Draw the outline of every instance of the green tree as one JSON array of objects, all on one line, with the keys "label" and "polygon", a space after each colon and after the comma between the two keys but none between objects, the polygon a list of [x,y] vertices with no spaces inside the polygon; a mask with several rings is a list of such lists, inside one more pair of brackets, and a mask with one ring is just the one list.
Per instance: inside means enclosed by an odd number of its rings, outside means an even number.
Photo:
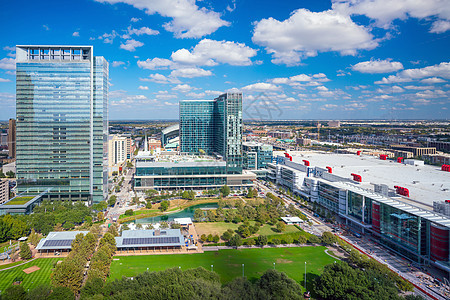
[{"label": "green tree", "polygon": [[103,221],[104,219],[104,213],[100,211],[99,213],[98,211],[97,218],[98,220]]},{"label": "green tree", "polygon": [[26,260],[31,259],[32,255],[32,253],[29,246],[27,242],[22,242],[20,245],[20,257],[24,260]]},{"label": "green tree", "polygon": [[160,227],[163,229],[169,228],[169,226],[167,222],[164,221],[160,223]]},{"label": "green tree", "polygon": [[43,284],[42,284],[27,292],[26,299],[29,300],[47,300],[49,295],[50,295],[52,289],[49,285]]},{"label": "green tree", "polygon": [[117,197],[115,195],[111,195],[108,201],[108,205],[110,206],[114,206],[117,201]]},{"label": "green tree", "polygon": [[6,178],[6,175],[4,174],[2,170],[0,170],[0,178]]},{"label": "green tree", "polygon": [[224,196],[222,197],[227,197],[230,193],[231,192],[230,188],[226,185],[222,186],[220,189],[220,193]]},{"label": "green tree", "polygon": [[253,198],[254,197],[254,193],[252,188],[249,188],[249,189],[246,195],[246,198]]},{"label": "green tree", "polygon": [[238,247],[242,245],[243,243],[241,236],[238,234],[236,234],[231,237],[231,238],[228,242],[229,246],[232,246],[237,248]]},{"label": "green tree", "polygon": [[306,244],[307,242],[307,238],[305,236],[301,235],[300,235],[297,242],[299,243],[297,244]]},{"label": "green tree", "polygon": [[9,178],[14,178],[15,177],[15,173],[12,171],[8,171],[7,173],[6,171],[6,176]]},{"label": "green tree", "polygon": [[124,214],[127,216],[132,216],[133,214],[133,210],[131,209],[127,209],[129,210],[126,210]]},{"label": "green tree", "polygon": [[152,202],[149,200],[147,200],[146,204],[146,208],[149,209],[153,208],[152,207]]},{"label": "green tree", "polygon": [[277,222],[276,226],[276,230],[279,232],[283,232],[285,230],[286,226],[284,222],[282,221],[278,221],[280,222]]},{"label": "green tree", "polygon": [[320,243],[320,238],[314,235],[312,235],[308,237],[308,242],[313,244]]},{"label": "green tree", "polygon": [[223,233],[222,236],[222,240],[227,241],[229,241],[233,235],[233,230],[229,229]]},{"label": "green tree", "polygon": [[52,292],[48,298],[48,300],[62,300],[60,299],[69,300],[75,300],[75,298],[74,294],[69,288],[61,286],[56,286],[58,287],[53,288]]},{"label": "green tree", "polygon": [[205,216],[204,217],[204,213],[201,209],[197,208],[194,212],[194,216],[193,217],[196,222],[201,222]]},{"label": "green tree", "polygon": [[323,244],[328,245],[332,245],[337,242],[337,237],[333,234],[330,232],[324,232],[322,235],[321,240]]},{"label": "green tree", "polygon": [[220,238],[218,235],[214,235],[213,238],[213,242],[215,243],[219,242]]},{"label": "green tree", "polygon": [[2,298],[10,300],[21,300],[25,299],[26,293],[23,287],[19,285],[15,285],[8,287],[2,294]]},{"label": "green tree", "polygon": [[268,241],[268,240],[267,236],[263,235],[261,235],[256,238],[256,244],[262,246],[267,245]]},{"label": "green tree", "polygon": [[169,201],[165,200],[161,202],[160,205],[159,209],[162,211],[166,211],[168,209],[170,204],[169,205]]}]

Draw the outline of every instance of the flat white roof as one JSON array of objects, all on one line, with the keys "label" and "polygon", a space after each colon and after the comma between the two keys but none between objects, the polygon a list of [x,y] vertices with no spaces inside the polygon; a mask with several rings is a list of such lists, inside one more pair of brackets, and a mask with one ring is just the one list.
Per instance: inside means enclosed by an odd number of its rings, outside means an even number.
[{"label": "flat white roof", "polygon": [[190,218],[174,218],[174,222],[180,224],[180,225],[184,225],[193,224],[192,219]]},{"label": "flat white roof", "polygon": [[287,223],[301,223],[304,221],[298,217],[281,217],[282,220]]},{"label": "flat white roof", "polygon": [[294,151],[289,152],[293,157],[293,161],[303,165],[303,160],[308,160],[310,163],[310,167],[317,167],[324,168],[327,166],[331,167],[333,174],[346,178],[352,179],[351,173],[355,173],[362,176],[362,186],[369,188],[369,184],[386,184],[390,189],[394,189],[394,186],[401,186],[409,189],[411,199],[421,203],[432,207],[434,201],[439,201],[450,200],[450,172],[441,171],[440,167],[431,165],[419,166],[408,165],[389,160],[381,160],[377,157],[367,155],[341,154],[306,151],[308,152]]}]

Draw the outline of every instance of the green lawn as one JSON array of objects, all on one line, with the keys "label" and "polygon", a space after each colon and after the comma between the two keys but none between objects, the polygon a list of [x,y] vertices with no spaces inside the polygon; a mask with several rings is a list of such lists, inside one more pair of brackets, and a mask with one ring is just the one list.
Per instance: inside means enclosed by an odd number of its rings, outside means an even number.
[{"label": "green lawn", "polygon": [[[23,279],[22,286],[26,289],[32,289],[41,284],[51,284],[50,275],[53,268],[53,264],[63,258],[40,258],[23,265],[14,268],[9,270],[4,270],[0,271],[0,290],[3,291],[8,287],[12,285],[13,281],[17,276],[21,276]],[[23,270],[33,266],[37,266],[41,269],[27,275]]]},{"label": "green lawn", "polygon": [[[210,271],[213,264],[213,270],[218,273],[223,283],[227,282],[236,277],[242,276],[242,264],[244,264],[244,270],[245,274],[249,279],[258,278],[268,269],[274,267],[273,263],[275,262],[275,268],[280,271],[284,272],[290,277],[304,285],[305,260],[307,263],[307,282],[321,274],[324,266],[334,262],[335,260],[323,252],[326,248],[322,246],[314,247],[275,248],[257,249],[221,250],[217,252],[207,252],[199,254],[159,255],[137,256],[115,256],[111,266],[111,275],[108,280],[120,279],[123,276],[131,277],[147,270],[147,267],[151,271],[158,271],[173,267],[180,267],[184,269],[200,267],[201,266]],[[312,285],[307,283],[308,289],[312,289]]]},{"label": "green lawn", "polygon": [[24,196],[22,197],[18,197],[4,204],[5,205],[22,205],[26,203],[35,197],[33,196]]}]

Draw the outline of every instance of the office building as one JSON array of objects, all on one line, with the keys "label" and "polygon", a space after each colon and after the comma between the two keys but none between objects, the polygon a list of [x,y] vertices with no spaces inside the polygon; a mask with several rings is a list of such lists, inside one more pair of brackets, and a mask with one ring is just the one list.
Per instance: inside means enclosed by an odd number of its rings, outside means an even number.
[{"label": "office building", "polygon": [[272,162],[273,154],[273,146],[271,145],[254,142],[243,142],[243,165],[244,169],[249,170],[256,170],[265,168],[267,164]]},{"label": "office building", "polygon": [[300,156],[293,156],[293,162],[287,157],[277,157],[277,164],[267,164],[270,171],[268,178],[290,189],[296,194],[319,205],[333,215],[339,222],[344,223],[353,231],[368,235],[382,245],[403,256],[418,263],[434,266],[450,273],[450,218],[440,212],[438,205],[433,203],[437,200],[447,200],[450,184],[447,172],[438,171],[434,166],[419,166],[390,161],[367,155],[334,154],[315,152],[305,152]]},{"label": "office building", "polygon": [[102,57],[94,55],[92,46],[16,46],[16,148],[18,192],[26,191],[37,193],[50,189],[45,197],[56,200],[79,200],[91,203],[101,201],[107,196],[108,110],[108,62]]},{"label": "office building", "polygon": [[5,133],[0,133],[0,146],[7,146],[8,144],[8,135],[5,131]]},{"label": "office building", "polygon": [[418,147],[402,145],[391,145],[391,147],[392,149],[405,151],[412,152],[414,157],[419,157],[423,155],[432,154],[436,154],[436,148],[432,147]]},{"label": "office building", "polygon": [[15,119],[11,119],[9,120],[8,135],[8,145],[9,157],[14,159],[16,156],[16,121]]},{"label": "office building", "polygon": [[9,180],[7,179],[0,179],[0,205],[4,203],[9,200]]},{"label": "office building", "polygon": [[180,123],[179,127],[180,141],[180,151],[183,153],[212,154],[222,157],[227,163],[227,173],[232,174],[242,174],[242,93],[226,93],[213,100],[184,100],[180,101]]}]

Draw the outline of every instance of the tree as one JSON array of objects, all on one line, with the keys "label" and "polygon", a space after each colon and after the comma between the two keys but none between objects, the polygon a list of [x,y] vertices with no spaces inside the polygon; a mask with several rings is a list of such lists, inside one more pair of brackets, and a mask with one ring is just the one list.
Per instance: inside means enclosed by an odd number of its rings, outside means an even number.
[{"label": "tree", "polygon": [[272,244],[277,245],[281,244],[281,241],[277,238],[273,238],[272,240]]},{"label": "tree", "polygon": [[127,209],[129,210],[126,210],[124,214],[127,216],[132,216],[133,214],[133,210],[131,209]]},{"label": "tree", "polygon": [[206,234],[202,234],[200,238],[202,242],[206,242],[207,238]]},{"label": "tree", "polygon": [[48,298],[48,300],[59,300],[63,299],[68,300],[74,300],[75,298],[74,294],[69,288],[61,286],[56,286],[58,287],[53,288],[52,292]]},{"label": "tree", "polygon": [[160,205],[159,209],[162,211],[166,211],[168,209],[170,204],[169,205],[169,201],[165,200],[161,202]]},{"label": "tree", "polygon": [[219,242],[220,238],[218,235],[214,235],[213,238],[213,242],[215,243]]},{"label": "tree", "polygon": [[233,234],[233,230],[229,229],[223,233],[222,236],[222,240],[227,241],[229,241],[231,238]]},{"label": "tree", "polygon": [[222,186],[220,189],[220,193],[224,196],[222,197],[227,197],[230,193],[231,192],[230,188],[226,185]]},{"label": "tree", "polygon": [[279,221],[278,223],[277,221],[276,228],[278,232],[283,232],[285,230],[286,226],[284,222],[283,221]]},{"label": "tree", "polygon": [[207,241],[210,242],[214,241],[213,240],[213,235],[211,234],[210,233],[207,237]]},{"label": "tree", "polygon": [[229,245],[237,248],[238,247],[242,245],[243,243],[241,236],[238,234],[236,234],[232,236],[228,243]]},{"label": "tree", "polygon": [[169,226],[167,222],[164,221],[160,223],[160,227],[163,229],[169,228]]},{"label": "tree", "polygon": [[250,187],[247,193],[246,198],[253,198],[254,196],[253,189],[251,188]]},{"label": "tree", "polygon": [[181,227],[182,226],[178,223],[172,223],[171,226],[172,229],[180,229]]},{"label": "tree", "polygon": [[136,224],[135,228],[138,229],[142,229],[142,227],[143,227],[141,223],[137,223],[139,224]]},{"label": "tree", "polygon": [[326,245],[332,245],[337,242],[337,237],[333,234],[330,232],[324,232],[322,235],[321,241]]},{"label": "tree", "polygon": [[147,200],[146,204],[146,208],[149,209],[153,208],[152,207],[152,204],[150,200]]},{"label": "tree", "polygon": [[98,220],[103,221],[104,219],[104,213],[100,211],[99,213],[98,211],[97,218]]},{"label": "tree", "polygon": [[201,222],[205,216],[204,215],[203,211],[201,209],[197,208],[194,212],[194,216],[193,217],[196,222]]},{"label": "tree", "polygon": [[42,284],[31,290],[27,293],[26,298],[28,300],[47,300],[49,295],[50,295],[52,289],[49,285],[43,284]]},{"label": "tree", "polygon": [[308,242],[313,244],[320,243],[320,237],[319,239],[316,235],[312,235],[308,237]]},{"label": "tree", "polygon": [[29,246],[27,242],[22,242],[20,245],[20,257],[24,260],[26,260],[31,259],[32,255],[32,253]]},{"label": "tree", "polygon": [[300,235],[297,242],[299,243],[297,244],[303,244],[307,243],[307,238],[305,236],[301,235]]},{"label": "tree", "polygon": [[19,285],[15,285],[8,287],[2,294],[2,298],[10,300],[21,300],[25,299],[26,292],[25,291],[23,287]]},{"label": "tree", "polygon": [[12,171],[8,171],[6,174],[7,177],[10,178],[14,178],[15,177],[15,173]]},{"label": "tree", "polygon": [[115,195],[111,195],[108,201],[108,205],[110,206],[114,206],[117,200],[117,197]]},{"label": "tree", "polygon": [[263,235],[261,235],[256,238],[256,244],[262,246],[266,245],[268,243],[268,239],[267,236]]},{"label": "tree", "polygon": [[6,175],[4,174],[2,170],[0,170],[0,178],[6,178]]}]

